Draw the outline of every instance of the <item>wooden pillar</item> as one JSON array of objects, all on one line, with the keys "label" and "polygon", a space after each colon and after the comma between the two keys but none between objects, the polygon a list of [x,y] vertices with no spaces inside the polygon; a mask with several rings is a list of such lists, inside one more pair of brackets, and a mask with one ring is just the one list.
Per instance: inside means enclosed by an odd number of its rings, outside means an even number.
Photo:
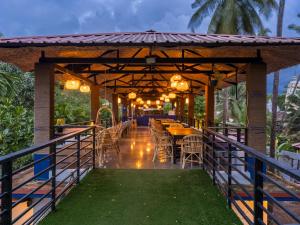
[{"label": "wooden pillar", "polygon": [[120,122],[119,121],[119,117],[118,113],[119,115],[118,111],[119,113],[118,100],[118,94],[112,94],[112,110],[115,120],[116,123]]},{"label": "wooden pillar", "polygon": [[177,96],[175,101],[176,105],[175,110],[176,119],[179,119],[179,114],[180,102],[178,97]]},{"label": "wooden pillar", "polygon": [[188,122],[189,126],[194,126],[194,94],[189,94],[188,99],[189,100],[188,103]]},{"label": "wooden pillar", "polygon": [[132,102],[130,99],[128,102],[128,117],[132,119],[133,119],[132,116],[132,105],[131,107]]},{"label": "wooden pillar", "polygon": [[205,123],[206,127],[215,125],[214,124],[214,117],[215,103],[214,92],[214,88],[211,84],[210,86],[205,86]]},{"label": "wooden pillar", "polygon": [[122,100],[122,117],[124,121],[127,121],[128,119],[127,104],[128,106],[127,99],[125,98],[123,99]]},{"label": "wooden pillar", "polygon": [[54,83],[55,79],[54,72],[54,64],[44,64],[36,63],[35,66],[35,88],[34,111],[34,144],[37,145],[48,141],[54,137],[54,128],[53,130],[54,122]]},{"label": "wooden pillar", "polygon": [[100,101],[99,97],[100,97],[99,91],[99,87],[98,87],[94,85],[89,88],[91,88],[90,99],[90,108],[91,106],[90,115],[90,119],[95,121],[96,119],[97,113],[100,107]]},{"label": "wooden pillar", "polygon": [[180,119],[183,123],[184,121],[185,109],[184,111],[185,107],[185,100],[184,96],[181,96],[180,99],[180,110],[179,111]]},{"label": "wooden pillar", "polygon": [[254,63],[247,66],[246,86],[247,92],[247,116],[248,138],[247,136],[248,145],[262,152],[266,153],[266,64],[262,63]]}]

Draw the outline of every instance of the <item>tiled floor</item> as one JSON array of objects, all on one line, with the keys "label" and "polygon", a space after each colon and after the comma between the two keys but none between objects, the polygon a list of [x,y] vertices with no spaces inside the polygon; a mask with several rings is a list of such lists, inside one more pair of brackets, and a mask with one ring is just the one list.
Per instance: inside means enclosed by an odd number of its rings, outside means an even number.
[{"label": "tiled floor", "polygon": [[148,127],[138,127],[130,130],[129,134],[125,135],[119,142],[120,152],[119,156],[113,151],[109,152],[106,158],[104,168],[121,168],[152,169],[163,169],[178,168],[180,167],[179,163],[175,164],[171,163],[171,159],[167,158],[163,155],[159,155],[158,159],[153,163],[152,161],[154,148],[154,144],[151,139],[150,132]]}]

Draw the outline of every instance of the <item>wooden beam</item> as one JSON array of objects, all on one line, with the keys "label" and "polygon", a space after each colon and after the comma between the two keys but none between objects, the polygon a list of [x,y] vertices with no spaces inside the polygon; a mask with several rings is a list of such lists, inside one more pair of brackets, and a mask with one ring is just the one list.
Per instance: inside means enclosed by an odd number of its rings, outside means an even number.
[{"label": "wooden beam", "polygon": [[[110,64],[140,64],[147,65],[147,58],[94,58],[62,57],[41,57],[39,61],[41,63],[49,63],[72,64],[105,64],[103,63]],[[199,58],[201,57],[195,58],[161,58],[155,57],[155,62],[153,65],[156,63],[166,63],[177,64],[175,63],[181,64],[185,63],[192,64],[203,63],[207,64],[216,63],[258,63],[262,62],[262,58],[258,57],[205,57]]]},{"label": "wooden beam", "polygon": [[[106,73],[107,74],[122,74],[126,73],[131,74],[171,74],[181,72],[179,73],[188,74],[211,74],[215,73],[211,70],[203,70],[195,69],[187,71],[187,70],[182,71],[176,70],[160,70],[154,69],[150,71],[151,70],[117,70],[111,69],[113,70],[95,70],[79,71],[77,72],[76,70],[76,73],[81,74],[86,74],[93,73],[102,75]],[[220,73],[229,73],[234,72],[234,70],[219,70]]]},{"label": "wooden beam", "polygon": [[94,83],[90,80],[88,78],[82,77],[82,76],[75,73],[71,71],[66,68],[62,67],[58,65],[55,65],[55,70],[59,70],[61,72],[69,75],[74,77],[87,83],[91,85],[94,85]]}]

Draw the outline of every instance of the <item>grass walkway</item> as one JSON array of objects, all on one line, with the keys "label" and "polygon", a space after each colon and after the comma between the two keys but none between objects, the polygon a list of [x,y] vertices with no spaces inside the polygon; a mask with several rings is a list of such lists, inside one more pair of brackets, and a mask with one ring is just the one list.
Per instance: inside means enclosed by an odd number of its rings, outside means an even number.
[{"label": "grass walkway", "polygon": [[40,223],[43,225],[139,225],[174,225],[178,224],[193,225],[220,225],[241,224],[239,220],[231,210],[226,207],[226,203],[224,198],[215,187],[211,185],[211,181],[204,171],[196,170],[121,170],[99,169],[90,173],[79,186],[74,189],[58,206],[56,212],[49,215]]}]

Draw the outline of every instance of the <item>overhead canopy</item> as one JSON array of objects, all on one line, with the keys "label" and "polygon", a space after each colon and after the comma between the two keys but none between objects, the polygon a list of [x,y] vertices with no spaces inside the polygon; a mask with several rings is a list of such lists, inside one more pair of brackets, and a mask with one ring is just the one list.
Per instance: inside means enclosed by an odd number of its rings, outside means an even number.
[{"label": "overhead canopy", "polygon": [[58,79],[63,80],[71,76],[76,76],[86,82],[109,88],[116,92],[125,94],[132,90],[137,89],[141,92],[146,93],[155,91],[162,92],[169,88],[169,79],[174,73],[179,73],[189,82],[193,92],[199,93],[212,79],[222,80],[221,87],[230,85],[245,80],[245,66],[251,62],[266,62],[268,73],[300,63],[300,38],[285,38],[230,35],[213,35],[189,33],[164,33],[152,31],[144,32],[108,33],[73,35],[45,36],[10,38],[0,38],[0,60],[15,64],[25,71],[33,71],[35,62],[56,63],[56,73]]}]

